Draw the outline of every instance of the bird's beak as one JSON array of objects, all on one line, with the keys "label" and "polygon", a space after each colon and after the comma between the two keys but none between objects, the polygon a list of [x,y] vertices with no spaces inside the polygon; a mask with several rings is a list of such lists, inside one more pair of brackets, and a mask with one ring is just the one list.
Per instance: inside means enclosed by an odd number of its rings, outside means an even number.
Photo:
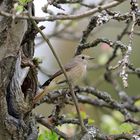
[{"label": "bird's beak", "polygon": [[96,59],[93,57],[89,57],[89,61],[90,60]]}]

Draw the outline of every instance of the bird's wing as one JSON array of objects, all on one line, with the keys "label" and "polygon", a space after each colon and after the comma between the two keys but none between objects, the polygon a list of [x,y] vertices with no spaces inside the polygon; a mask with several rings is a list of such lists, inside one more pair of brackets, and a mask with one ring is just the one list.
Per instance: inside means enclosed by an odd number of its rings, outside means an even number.
[{"label": "bird's wing", "polygon": [[[52,80],[56,77],[62,74],[63,73],[62,70],[58,70],[55,74],[50,77],[41,87],[41,88],[45,88],[44,87],[49,85]],[[65,67],[64,68],[66,72],[70,71],[72,67],[73,69],[76,65],[77,67],[77,62],[76,61],[72,61],[67,64],[63,66]],[[60,83],[66,82],[66,79],[65,81],[61,81]]]}]

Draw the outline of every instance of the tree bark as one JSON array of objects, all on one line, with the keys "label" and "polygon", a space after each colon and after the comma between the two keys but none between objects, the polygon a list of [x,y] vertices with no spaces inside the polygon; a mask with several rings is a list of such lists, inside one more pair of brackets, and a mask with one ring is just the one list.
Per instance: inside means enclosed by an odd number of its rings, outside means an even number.
[{"label": "tree bark", "polygon": [[[0,140],[23,140],[27,139],[30,140],[37,139],[37,131],[36,124],[34,116],[31,111],[32,111],[32,97],[33,97],[37,87],[37,73],[33,62],[34,46],[34,41],[35,35],[33,27],[30,21],[14,19],[14,17],[12,18],[4,17],[0,16],[0,126],[1,124],[0,131]],[[10,0],[4,0],[0,2],[0,7],[3,11],[12,12],[14,1]],[[32,15],[33,6],[30,4],[28,4],[27,9]]]}]

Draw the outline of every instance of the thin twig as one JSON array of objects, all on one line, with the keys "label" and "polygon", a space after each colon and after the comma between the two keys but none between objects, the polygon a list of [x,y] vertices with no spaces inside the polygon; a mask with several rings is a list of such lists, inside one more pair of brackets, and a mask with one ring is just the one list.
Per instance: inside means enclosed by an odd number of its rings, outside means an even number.
[{"label": "thin twig", "polygon": [[[120,1],[114,1],[103,5],[90,10],[84,12],[80,14],[72,15],[58,15],[54,16],[53,14],[53,16],[49,15],[51,16],[42,17],[38,17],[32,16],[29,18],[28,16],[24,15],[14,15],[15,18],[29,20],[31,18],[36,21],[48,21],[63,20],[72,20],[79,19],[95,14],[95,13],[100,11],[103,10],[114,7],[125,1],[126,0],[121,0],[123,1],[118,2]],[[0,10],[0,15],[8,17],[13,17],[13,14]]]},{"label": "thin twig", "polygon": [[49,129],[53,131],[63,138],[67,140],[70,138],[65,134],[55,127],[54,127],[50,124],[49,123],[47,119],[45,117],[41,116],[37,115],[39,116],[36,116],[36,118],[37,122],[41,124]]}]

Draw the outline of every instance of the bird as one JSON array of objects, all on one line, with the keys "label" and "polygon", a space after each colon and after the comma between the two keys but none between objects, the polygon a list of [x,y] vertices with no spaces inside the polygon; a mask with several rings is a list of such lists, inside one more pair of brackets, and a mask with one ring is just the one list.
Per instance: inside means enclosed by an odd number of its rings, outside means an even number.
[{"label": "bird", "polygon": [[[85,76],[87,71],[87,67],[88,61],[94,59],[94,58],[87,55],[81,54],[79,55],[78,55],[72,58],[68,63],[64,65],[64,68],[66,72],[68,78],[70,82],[74,85],[76,85],[78,82],[79,81]],[[53,89],[58,89],[63,88],[67,86],[67,81],[62,70],[60,69],[61,70],[57,70],[56,73],[55,73],[39,88],[43,89],[37,93],[33,99],[34,104],[35,103],[39,101],[50,91],[55,90]]]}]

